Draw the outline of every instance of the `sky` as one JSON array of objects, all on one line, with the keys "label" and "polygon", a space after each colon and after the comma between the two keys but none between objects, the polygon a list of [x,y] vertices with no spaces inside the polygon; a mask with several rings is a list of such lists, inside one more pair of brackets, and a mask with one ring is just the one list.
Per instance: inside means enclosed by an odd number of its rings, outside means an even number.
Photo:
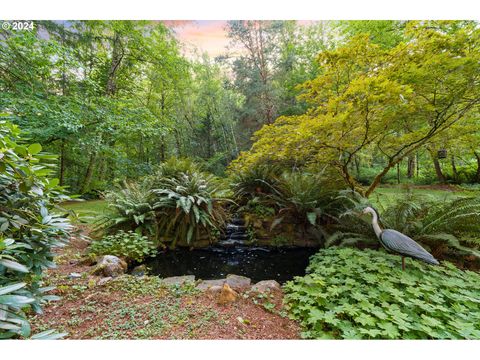
[{"label": "sky", "polygon": [[[196,47],[201,52],[207,52],[212,58],[226,53],[226,48],[229,43],[226,30],[225,29],[227,22],[226,20],[190,20],[186,21],[164,21],[165,24],[174,30],[177,38],[184,46],[184,52],[186,55],[191,54]],[[302,25],[306,25],[314,21],[301,21],[297,21]]]},{"label": "sky", "polygon": [[227,21],[222,20],[218,21],[214,20],[203,20],[199,21],[177,21],[168,23],[166,24],[174,29],[177,39],[185,46],[184,51],[188,53],[197,48],[202,52],[207,52],[212,57],[220,55],[226,52],[226,47],[229,42],[225,28]]}]

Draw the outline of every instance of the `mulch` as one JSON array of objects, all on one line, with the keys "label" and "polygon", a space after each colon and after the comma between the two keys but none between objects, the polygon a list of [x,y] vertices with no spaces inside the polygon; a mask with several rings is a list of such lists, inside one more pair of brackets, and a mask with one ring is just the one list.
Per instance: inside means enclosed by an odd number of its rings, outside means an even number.
[{"label": "mulch", "polygon": [[[37,332],[52,328],[69,333],[65,339],[85,339],[104,338],[112,325],[111,314],[122,302],[130,306],[138,305],[138,309],[151,308],[160,301],[172,301],[172,299],[152,296],[148,294],[129,294],[127,300],[125,293],[109,286],[99,286],[95,284],[100,278],[91,274],[78,279],[69,279],[68,275],[73,272],[80,273],[88,273],[90,267],[78,261],[83,250],[75,247],[73,243],[57,252],[58,267],[48,271],[48,282],[58,287],[51,293],[62,296],[61,300],[48,303],[43,308],[44,314],[32,316],[32,331]],[[214,295],[202,292],[198,294],[187,294],[180,299],[180,308],[189,309],[191,318],[184,324],[172,324],[162,332],[149,334],[146,338],[155,339],[300,339],[300,327],[296,322],[288,318],[283,310],[283,293],[274,291],[268,301],[276,306],[266,309],[258,299],[253,296],[240,296],[236,302],[225,305],[218,304]],[[207,311],[216,314],[210,320],[201,322],[200,318]],[[134,332],[122,332],[122,338],[135,338]],[[123,318],[115,319],[115,326],[122,329]],[[149,322],[148,313],[138,315],[142,321]],[[92,305],[96,307],[90,312],[78,311]],[[193,332],[189,331],[196,322],[200,328]],[[65,293],[67,289],[75,289],[74,293]]]}]

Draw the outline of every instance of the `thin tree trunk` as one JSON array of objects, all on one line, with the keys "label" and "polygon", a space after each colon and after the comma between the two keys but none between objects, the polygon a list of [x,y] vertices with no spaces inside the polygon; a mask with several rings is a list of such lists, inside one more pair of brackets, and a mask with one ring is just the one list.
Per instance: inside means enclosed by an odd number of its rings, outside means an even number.
[{"label": "thin tree trunk", "polygon": [[59,181],[59,185],[62,186],[64,185],[65,163],[65,143],[66,143],[65,139],[62,139],[60,154],[60,168]]},{"label": "thin tree trunk", "polygon": [[93,175],[94,167],[97,155],[97,151],[93,151],[90,155],[89,163],[87,169],[85,176],[84,181],[81,188],[80,193],[85,193],[88,189]]},{"label": "thin tree trunk", "polygon": [[452,154],[451,158],[451,162],[453,177],[455,182],[459,181],[458,180],[458,172],[456,167],[455,160],[454,156]]},{"label": "thin tree trunk", "polygon": [[438,155],[431,150],[429,150],[434,166],[438,181],[442,184],[445,184],[446,182],[445,178],[442,171],[440,164],[438,160]]},{"label": "thin tree trunk", "polygon": [[397,184],[400,184],[400,163],[401,162],[397,163]]},{"label": "thin tree trunk", "polygon": [[475,181],[478,183],[480,183],[480,154],[474,151],[474,154],[476,158],[477,162],[477,169],[475,177]]},{"label": "thin tree trunk", "polygon": [[161,136],[160,151],[160,158],[161,162],[164,162],[166,158],[166,151],[165,140],[165,136],[163,135]]},{"label": "thin tree trunk", "polygon": [[408,157],[407,173],[407,177],[410,179],[414,176],[416,160],[414,155]]},{"label": "thin tree trunk", "polygon": [[355,155],[354,160],[355,165],[357,180],[360,176],[360,160],[357,155],[356,157]]},{"label": "thin tree trunk", "polygon": [[418,179],[419,175],[420,161],[418,152],[416,152],[416,176]]}]

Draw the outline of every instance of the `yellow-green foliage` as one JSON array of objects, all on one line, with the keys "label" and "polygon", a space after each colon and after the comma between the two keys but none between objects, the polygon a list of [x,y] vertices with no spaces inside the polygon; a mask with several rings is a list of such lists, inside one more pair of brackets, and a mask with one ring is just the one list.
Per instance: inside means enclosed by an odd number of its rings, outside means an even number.
[{"label": "yellow-green foliage", "polygon": [[254,135],[255,142],[250,151],[242,153],[238,159],[232,163],[231,170],[235,172],[264,163],[277,163],[287,167],[301,167],[311,164],[323,164],[332,166],[338,170],[349,187],[359,188],[350,173],[355,157],[378,151],[385,157],[386,165],[378,173],[365,194],[369,195],[383,175],[403,158],[447,131],[451,126],[468,118],[469,113],[480,101],[478,73],[480,69],[480,30],[472,24],[459,25],[455,22],[435,22],[429,23],[411,22],[407,25],[405,34],[409,41],[390,49],[385,49],[371,42],[366,34],[353,37],[345,46],[321,53],[317,60],[323,72],[316,78],[301,85],[304,91],[300,98],[309,104],[309,109],[301,115],[278,118],[273,124],[265,126]]}]

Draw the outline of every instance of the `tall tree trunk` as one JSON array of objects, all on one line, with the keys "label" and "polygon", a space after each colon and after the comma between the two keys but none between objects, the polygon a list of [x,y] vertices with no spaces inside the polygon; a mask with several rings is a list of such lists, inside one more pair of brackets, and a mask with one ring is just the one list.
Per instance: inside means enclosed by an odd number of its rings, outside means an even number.
[{"label": "tall tree trunk", "polygon": [[357,179],[360,177],[360,160],[357,155],[356,157],[355,155],[354,160],[355,167]]},{"label": "tall tree trunk", "polygon": [[160,149],[160,161],[163,162],[165,161],[166,157],[166,151],[165,140],[165,136],[163,135],[161,136]]},{"label": "tall tree trunk", "polygon": [[89,163],[87,169],[85,176],[84,181],[81,188],[80,193],[85,193],[88,189],[93,175],[94,167],[97,155],[97,151],[93,151],[90,155]]},{"label": "tall tree trunk", "polygon": [[418,152],[417,151],[415,156],[416,160],[416,176],[418,179],[419,175],[420,161],[420,160]]},{"label": "tall tree trunk", "polygon": [[474,154],[476,158],[477,162],[477,169],[475,177],[475,182],[480,183],[480,154],[479,154],[475,151],[474,150]]},{"label": "tall tree trunk", "polygon": [[115,32],[113,40],[112,49],[112,59],[110,65],[107,81],[106,88],[106,95],[113,95],[117,92],[116,81],[116,75],[119,68],[124,55],[120,36],[118,32]]},{"label": "tall tree trunk", "polygon": [[458,182],[458,172],[456,167],[455,160],[454,156],[452,154],[451,158],[451,162],[453,177],[455,182]]},{"label": "tall tree trunk", "polygon": [[414,155],[412,155],[408,157],[407,170],[407,177],[410,179],[414,176],[416,160]]},{"label": "tall tree trunk", "polygon": [[65,163],[65,143],[66,143],[65,139],[62,139],[61,147],[60,152],[60,168],[59,181],[59,185],[62,186],[64,185]]},{"label": "tall tree trunk", "polygon": [[434,166],[438,181],[442,184],[445,184],[446,182],[445,178],[442,171],[438,158],[438,156],[433,150],[429,150],[430,155],[431,155]]},{"label": "tall tree trunk", "polygon": [[397,184],[400,184],[400,163],[401,162],[397,163],[396,168],[397,166]]}]

